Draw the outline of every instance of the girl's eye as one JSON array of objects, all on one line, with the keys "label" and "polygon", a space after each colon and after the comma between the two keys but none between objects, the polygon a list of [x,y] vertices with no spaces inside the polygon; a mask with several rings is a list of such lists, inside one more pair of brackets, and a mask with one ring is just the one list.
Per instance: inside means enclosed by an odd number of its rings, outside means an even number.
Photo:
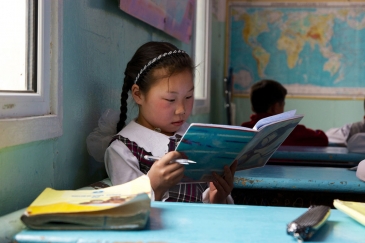
[{"label": "girl's eye", "polygon": [[174,102],[176,100],[172,99],[164,99],[169,102]]},{"label": "girl's eye", "polygon": [[190,99],[194,96],[189,96],[187,97],[186,98],[186,99]]}]

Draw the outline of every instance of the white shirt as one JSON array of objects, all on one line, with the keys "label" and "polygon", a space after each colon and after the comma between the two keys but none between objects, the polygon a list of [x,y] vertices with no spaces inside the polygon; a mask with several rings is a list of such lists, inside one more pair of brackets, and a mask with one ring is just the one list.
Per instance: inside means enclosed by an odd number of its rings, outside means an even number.
[{"label": "white shirt", "polygon": [[365,120],[363,120],[358,122],[347,124],[339,128],[332,128],[327,131],[326,134],[329,140],[329,143],[332,143],[343,146],[347,146],[349,152],[360,153],[365,153]]},{"label": "white shirt", "polygon": [[[144,174],[139,170],[139,162],[138,160],[124,143],[116,139],[106,150],[104,159],[107,173],[113,185],[116,185],[128,182]],[[163,157],[168,151],[168,145],[170,141],[169,137],[163,134],[147,128],[139,124],[132,120],[126,127],[121,130],[118,134],[136,143],[146,151],[151,153],[154,156]],[[182,136],[185,132],[190,124],[184,123],[176,133]],[[203,194],[202,202],[209,203],[209,186]],[[233,198],[229,195],[227,199],[227,203],[233,204]],[[162,201],[165,201],[169,196],[168,191],[163,195]],[[151,189],[151,200],[154,200],[154,193]]]}]

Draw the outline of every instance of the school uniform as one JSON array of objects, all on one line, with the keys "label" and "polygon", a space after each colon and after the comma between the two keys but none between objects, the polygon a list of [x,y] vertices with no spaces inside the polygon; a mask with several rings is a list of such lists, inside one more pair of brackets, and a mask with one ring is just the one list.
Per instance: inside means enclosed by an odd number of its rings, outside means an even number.
[{"label": "school uniform", "polygon": [[[328,139],[326,135],[323,131],[319,130],[314,130],[307,128],[303,125],[298,124],[291,133],[282,144],[282,145],[291,146],[328,146]],[[262,119],[272,115],[271,114],[265,113],[260,113],[256,114],[252,114],[250,117],[251,120],[247,122],[243,122],[240,126],[251,128],[253,128],[256,123],[261,119]]]},{"label": "school uniform", "polygon": [[[139,124],[132,120],[129,124],[120,131],[106,150],[104,162],[105,161],[106,170],[113,185],[116,185],[128,182],[144,174],[148,174],[148,172],[153,163],[144,159],[144,155],[150,155],[162,157],[168,152],[174,150],[181,137],[187,129],[190,124],[184,123],[174,136],[170,137],[147,128]],[[187,202],[209,202],[209,188],[207,183],[182,183],[173,187],[163,195],[162,201]],[[230,195],[227,199],[228,203],[233,203],[233,199]],[[152,189],[151,199],[154,200],[154,193]]]}]

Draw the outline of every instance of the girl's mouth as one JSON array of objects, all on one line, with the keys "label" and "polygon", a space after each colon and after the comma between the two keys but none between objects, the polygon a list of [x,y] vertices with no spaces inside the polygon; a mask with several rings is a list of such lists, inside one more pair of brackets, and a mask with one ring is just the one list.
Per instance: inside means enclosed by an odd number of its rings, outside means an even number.
[{"label": "girl's mouth", "polygon": [[181,126],[182,125],[184,121],[183,120],[179,120],[181,121],[172,122],[173,125],[177,126]]}]

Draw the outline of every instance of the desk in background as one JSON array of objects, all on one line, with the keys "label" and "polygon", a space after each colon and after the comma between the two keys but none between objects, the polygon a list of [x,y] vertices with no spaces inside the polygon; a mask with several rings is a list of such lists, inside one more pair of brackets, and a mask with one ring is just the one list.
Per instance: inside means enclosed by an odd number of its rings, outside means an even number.
[{"label": "desk in background", "polygon": [[238,171],[235,174],[233,195],[236,204],[275,206],[308,207],[312,204],[319,204],[333,207],[332,203],[334,199],[365,202],[365,183],[357,178],[355,171],[351,171],[346,168],[299,166],[267,165],[263,167],[248,170]]},{"label": "desk in background", "polygon": [[365,154],[355,153],[350,153],[346,147],[319,147],[297,146],[281,146],[272,156],[265,167],[236,172],[235,177],[234,189],[232,193],[235,203],[249,205],[281,206],[298,207],[308,207],[313,204],[319,204],[333,207],[332,203],[334,199],[365,202],[365,183],[359,180],[356,176],[355,171],[349,171],[348,168],[355,166],[365,158]]},{"label": "desk in background", "polygon": [[[178,242],[279,242],[297,242],[293,237],[286,234],[286,225],[307,210],[303,208],[267,207],[257,206],[223,205],[212,204],[152,202],[152,209],[150,218],[146,230],[136,231],[46,231],[25,230],[19,233],[15,237],[16,243],[43,243],[86,242],[90,243],[103,242],[167,242],[171,243]],[[337,210],[331,210],[331,215],[326,223],[313,237],[311,242],[344,242],[348,243],[355,242],[364,242],[364,237],[365,227],[355,221],[343,213]]]},{"label": "desk in background", "polygon": [[268,162],[268,164],[293,165],[304,165],[315,166],[348,167],[352,167],[357,165],[361,161],[365,159],[365,154],[355,153],[350,153],[346,147],[321,147],[299,146],[281,146],[272,156]]},{"label": "desk in background", "polygon": [[293,190],[316,191],[340,192],[361,193],[365,195],[365,183],[356,177],[356,172],[344,168],[322,167],[300,166],[289,166],[267,165],[263,167],[235,172],[234,187],[236,188],[253,189],[270,189]]}]

